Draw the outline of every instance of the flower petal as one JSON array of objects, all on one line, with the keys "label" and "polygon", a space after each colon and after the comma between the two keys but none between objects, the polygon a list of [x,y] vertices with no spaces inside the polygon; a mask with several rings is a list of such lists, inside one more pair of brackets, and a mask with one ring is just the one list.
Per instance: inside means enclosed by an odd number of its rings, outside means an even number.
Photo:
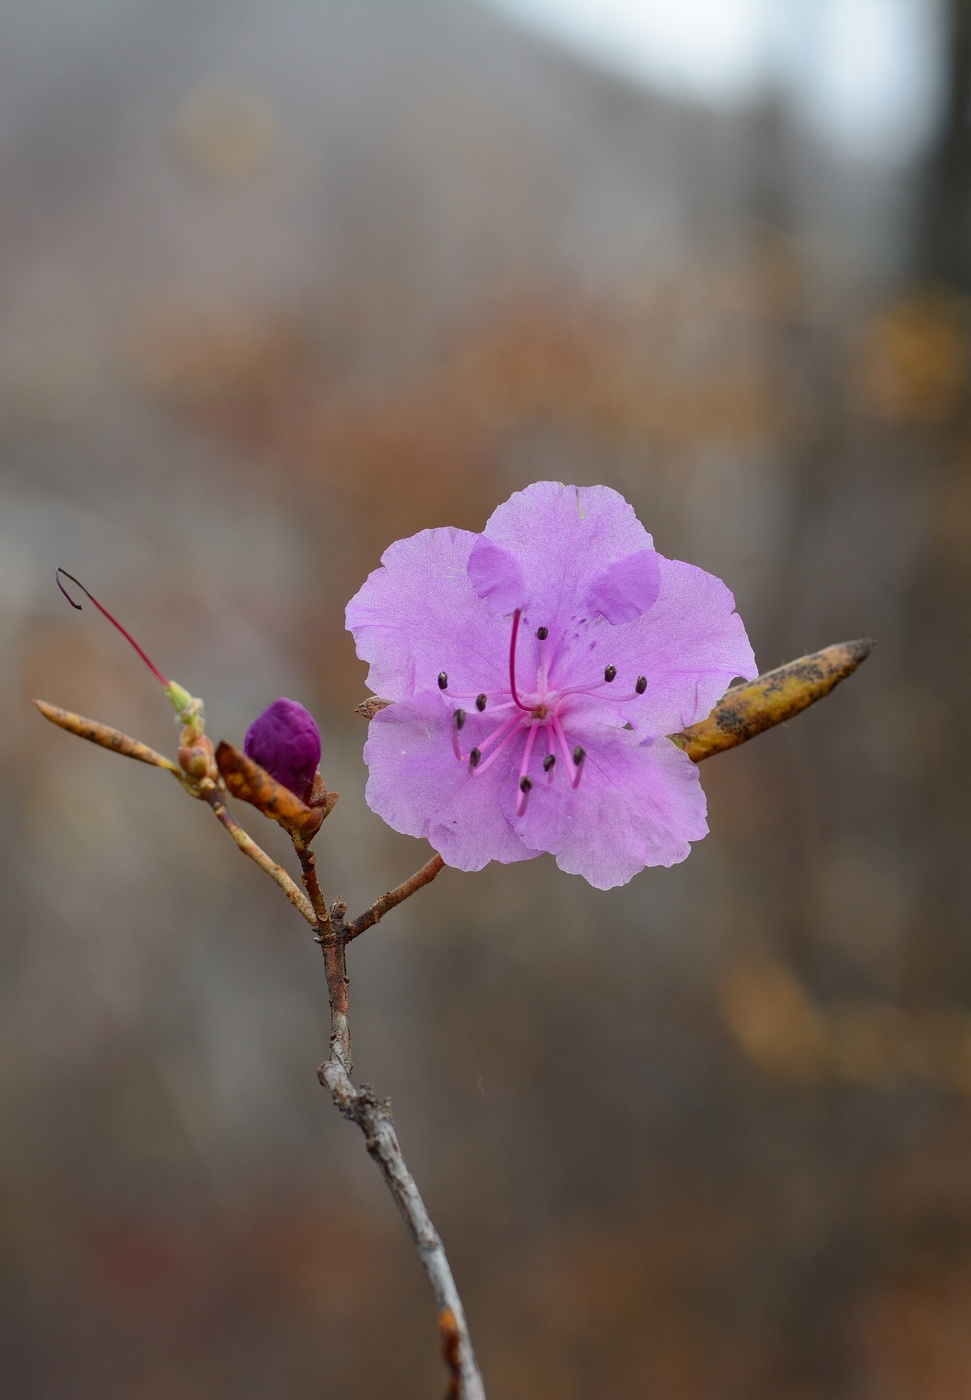
[{"label": "flower petal", "polygon": [[371,663],[368,682],[374,693],[390,700],[401,700],[414,693],[436,690],[438,673],[445,670],[452,690],[477,692],[508,685],[509,624],[475,594],[468,576],[469,555],[479,535],[449,527],[429,530],[392,544],[382,556],[382,566],[373,572],[346,608],[347,626],[354,634],[358,655]]},{"label": "flower petal", "polygon": [[660,569],[658,555],[652,548],[637,551],[607,565],[597,573],[590,584],[585,602],[591,616],[601,616],[612,625],[629,623],[643,615],[656,601],[660,588]]},{"label": "flower petal", "polygon": [[493,513],[485,527],[485,535],[515,556],[523,573],[528,617],[533,626],[567,623],[572,616],[580,617],[591,580],[604,567],[653,545],[650,537],[637,519],[632,506],[617,492],[604,486],[586,487],[567,486],[557,482],[538,482],[513,495]]},{"label": "flower petal", "polygon": [[645,712],[638,716],[638,729],[646,734],[673,733],[706,717],[735,677],[754,678],[759,672],[743,622],[735,611],[734,595],[720,579],[690,564],[661,558],[661,590],[655,606],[631,628],[642,630],[647,669],[641,668],[648,680]]},{"label": "flower petal", "polygon": [[690,843],[707,835],[706,804],[696,765],[668,739],[661,739],[641,744],[629,730],[598,730],[589,739],[579,787],[571,789],[565,771],[556,770],[553,783],[535,782],[522,818],[515,819],[515,792],[504,789],[500,801],[524,843],[553,852],[562,871],[579,874],[600,890],[624,884],[646,866],[670,866],[684,860],[690,852]]},{"label": "flower petal", "polygon": [[524,606],[526,590],[521,568],[515,556],[483,534],[477,537],[469,557],[468,566],[469,579],[476,595],[485,601],[498,613],[505,616]]},{"label": "flower petal", "polygon": [[451,712],[436,693],[391,705],[373,717],[364,754],[370,773],[365,796],[369,806],[399,833],[426,838],[448,865],[464,870],[479,870],[492,859],[509,864],[539,855],[516,835],[500,808],[499,795],[504,785],[514,785],[511,773],[512,758],[476,773],[456,758],[451,746]]},{"label": "flower petal", "polygon": [[616,718],[618,711],[612,695],[632,691],[641,675],[647,679],[646,692],[625,703],[619,714],[633,725],[641,737],[670,735],[707,716],[735,677],[754,678],[759,672],[741,619],[734,611],[734,596],[721,580],[690,564],[657,556],[660,568],[660,589],[656,603],[638,620],[618,627],[594,626],[573,635],[569,651],[559,656],[552,680],[559,687],[596,684],[602,677],[605,664],[615,667],[618,675],[612,691],[604,694],[604,712]]}]

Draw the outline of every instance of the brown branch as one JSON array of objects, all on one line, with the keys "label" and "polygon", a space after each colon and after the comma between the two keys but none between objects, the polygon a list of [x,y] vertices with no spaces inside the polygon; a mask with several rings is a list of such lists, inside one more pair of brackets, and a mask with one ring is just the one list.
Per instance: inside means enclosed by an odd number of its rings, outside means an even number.
[{"label": "brown branch", "polygon": [[348,924],[344,917],[345,906],[338,901],[329,912],[319,885],[313,853],[295,837],[293,843],[302,864],[305,885],[317,917],[317,938],[323,955],[331,1017],[330,1058],[318,1068],[318,1080],[328,1089],[338,1110],[363,1131],[368,1152],[377,1164],[405,1222],[426,1273],[437,1308],[445,1362],[451,1375],[450,1400],[485,1400],[485,1390],[473,1350],[461,1301],[442,1242],[434,1227],[415,1182],[401,1152],[388,1102],[380,1100],[368,1084],[356,1089],[351,1079],[352,1065],[349,1020],[349,988],[345,951],[347,942],[433,878],[444,864],[436,855],[410,879],[375,902],[360,919]]},{"label": "brown branch", "polygon": [[441,1239],[434,1227],[412,1176],[403,1158],[388,1104],[377,1098],[369,1085],[356,1090],[337,1054],[318,1068],[318,1077],[344,1116],[358,1125],[364,1134],[368,1152],[374,1158],[403,1217],[424,1268],[437,1306],[445,1359],[453,1378],[449,1393],[456,1400],[485,1400],[484,1386],[472,1346],[462,1305]]},{"label": "brown branch", "polygon": [[436,853],[428,862],[399,886],[376,899],[369,908],[356,919],[346,925],[346,941],[349,942],[374,925],[388,912],[418,890],[431,882],[444,867],[444,860]]},{"label": "brown branch", "polygon": [[318,936],[321,937],[330,931],[330,917],[326,901],[321,891],[317,874],[315,854],[309,845],[301,840],[297,835],[291,833],[295,851],[300,861],[303,881],[315,916]]},{"label": "brown branch", "polygon": [[218,789],[214,787],[202,789],[202,796],[212,808],[217,818],[233,839],[240,850],[257,864],[284,892],[289,900],[309,924],[316,929],[317,923],[311,903],[285,870],[268,856],[239,824],[222,800]]},{"label": "brown branch", "polygon": [[747,741],[767,729],[787,720],[828,694],[866,659],[875,644],[869,638],[833,645],[789,663],[750,682],[731,688],[706,719],[670,737],[695,763]]}]

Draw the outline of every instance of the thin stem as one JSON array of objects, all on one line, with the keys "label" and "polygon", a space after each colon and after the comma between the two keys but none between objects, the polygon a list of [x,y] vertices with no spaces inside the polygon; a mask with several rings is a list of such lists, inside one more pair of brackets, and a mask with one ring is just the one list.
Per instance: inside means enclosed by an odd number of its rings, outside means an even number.
[{"label": "thin stem", "polygon": [[318,934],[322,935],[330,930],[330,917],[326,901],[321,891],[316,870],[316,857],[310,846],[297,837],[293,837],[293,844],[301,865],[303,882],[316,918]]},{"label": "thin stem", "polygon": [[233,839],[241,851],[251,859],[280,886],[289,900],[310,925],[316,929],[317,923],[311,903],[285,870],[267,855],[238,823],[221,798],[217,789],[202,790],[202,795],[212,808],[217,818]]},{"label": "thin stem", "polygon": [[318,1068],[318,1077],[343,1115],[363,1131],[367,1150],[377,1164],[405,1222],[426,1273],[437,1308],[445,1360],[452,1374],[454,1400],[485,1400],[484,1387],[471,1344],[463,1308],[445,1251],[402,1153],[388,1103],[378,1098],[369,1085],[356,1089],[351,1079],[351,1051],[348,1018],[348,986],[344,955],[346,938],[343,920],[332,921],[329,935],[321,939],[331,1010],[330,1058]]},{"label": "thin stem", "polygon": [[414,893],[432,881],[444,867],[444,862],[439,854],[435,854],[429,861],[399,886],[381,896],[356,919],[345,925],[345,942],[349,942],[374,925],[388,912]]},{"label": "thin stem", "polygon": [[317,940],[322,948],[330,1009],[330,1058],[318,1068],[318,1077],[343,1115],[363,1130],[367,1150],[377,1164],[405,1222],[426,1273],[437,1308],[444,1360],[453,1378],[449,1394],[456,1400],[485,1400],[485,1390],[471,1344],[463,1307],[442,1242],[434,1227],[412,1175],[404,1159],[387,1102],[380,1100],[369,1085],[356,1088],[351,1079],[352,1065],[349,1020],[349,980],[346,973],[345,944],[375,923],[387,912],[433,879],[445,864],[437,854],[404,883],[376,900],[356,921],[346,923],[340,901],[329,911],[319,885],[313,853],[294,839],[294,845],[301,862],[305,885],[317,917]]},{"label": "thin stem", "polygon": [[554,714],[550,722],[559,745],[570,776],[571,787],[576,787],[577,769],[564,731],[560,721]]},{"label": "thin stem", "polygon": [[377,1098],[369,1086],[356,1090],[337,1055],[318,1067],[318,1078],[344,1116],[358,1125],[364,1134],[368,1152],[375,1160],[402,1215],[425,1270],[437,1308],[445,1358],[456,1382],[453,1392],[457,1400],[485,1400],[484,1386],[472,1346],[462,1305],[442,1242],[431,1220],[414,1180],[404,1160],[387,1103]]},{"label": "thin stem", "polygon": [[[327,983],[331,1022],[329,1042],[331,1054],[327,1064],[340,1071],[352,1095],[358,1094],[349,1078],[352,1071],[351,1046],[349,1023],[349,979],[346,972],[345,939],[342,921],[328,919],[326,931],[322,928],[318,929],[317,940],[321,946]],[[338,1107],[344,1108],[334,1093]]]}]

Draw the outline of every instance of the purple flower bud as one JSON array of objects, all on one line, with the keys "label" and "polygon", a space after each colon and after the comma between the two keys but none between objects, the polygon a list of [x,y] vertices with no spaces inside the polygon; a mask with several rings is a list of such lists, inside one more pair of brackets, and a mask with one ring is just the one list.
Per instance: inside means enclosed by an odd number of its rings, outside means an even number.
[{"label": "purple flower bud", "polygon": [[301,798],[306,804],[309,800],[321,754],[321,742],[318,728],[312,716],[302,705],[282,696],[270,704],[248,728],[244,743],[245,754],[260,765],[280,783]]}]

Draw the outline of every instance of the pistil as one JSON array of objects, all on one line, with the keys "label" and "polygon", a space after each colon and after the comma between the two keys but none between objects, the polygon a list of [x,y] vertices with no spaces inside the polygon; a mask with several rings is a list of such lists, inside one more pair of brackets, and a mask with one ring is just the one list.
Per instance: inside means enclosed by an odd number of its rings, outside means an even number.
[{"label": "pistil", "polygon": [[510,688],[513,702],[521,710],[528,712],[530,707],[523,704],[519,697],[516,686],[515,667],[515,660],[516,646],[522,610],[517,608],[513,615],[513,619],[510,646],[509,659]]}]

